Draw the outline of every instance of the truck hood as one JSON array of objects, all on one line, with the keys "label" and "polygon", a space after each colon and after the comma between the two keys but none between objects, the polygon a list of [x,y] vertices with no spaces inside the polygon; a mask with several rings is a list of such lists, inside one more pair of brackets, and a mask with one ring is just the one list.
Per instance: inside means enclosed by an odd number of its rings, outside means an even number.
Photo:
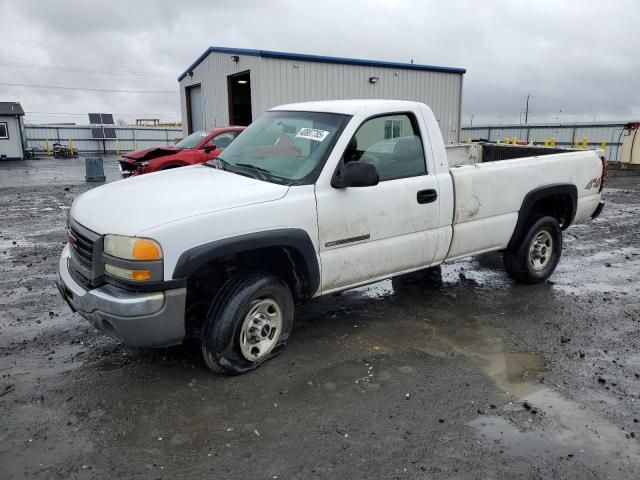
[{"label": "truck hood", "polygon": [[173,155],[180,151],[181,149],[174,147],[155,147],[134,151],[123,155],[123,161],[127,162],[132,163],[136,161],[149,160],[170,155]]},{"label": "truck hood", "polygon": [[77,197],[71,207],[70,216],[82,225],[99,234],[108,234],[137,235],[148,229],[167,223],[198,215],[277,200],[285,196],[289,187],[271,183],[200,165],[196,165],[149,174],[118,181],[93,189]]}]

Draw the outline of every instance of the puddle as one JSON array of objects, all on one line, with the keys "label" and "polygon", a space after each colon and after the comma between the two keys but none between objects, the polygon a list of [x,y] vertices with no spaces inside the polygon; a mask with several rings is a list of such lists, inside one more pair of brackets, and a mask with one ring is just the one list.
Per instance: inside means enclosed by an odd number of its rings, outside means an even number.
[{"label": "puddle", "polygon": [[541,375],[548,366],[543,356],[534,352],[519,352],[505,351],[500,329],[484,326],[476,319],[470,317],[467,321],[453,320],[436,324],[427,340],[426,351],[434,355],[448,357],[462,355],[477,363],[502,391],[513,397],[513,403],[500,408],[501,416],[479,416],[469,424],[475,428],[481,444],[493,449],[498,444],[511,455],[530,457],[548,457],[551,452],[553,459],[582,455],[581,463],[618,473],[619,466],[634,467],[640,463],[640,447],[634,439],[628,439],[625,432],[595,413],[564,397],[541,382]]},{"label": "puddle", "polygon": [[439,325],[435,325],[427,341],[426,351],[431,354],[444,357],[462,355],[470,358],[481,366],[484,372],[504,391],[515,395],[522,396],[543,387],[538,381],[540,373],[545,370],[546,362],[541,355],[531,352],[523,352],[505,351],[502,339],[502,333],[500,329],[481,325],[476,319],[470,317],[468,321],[453,320]]},{"label": "puddle", "polygon": [[605,471],[618,478],[620,466],[635,468],[640,460],[640,448],[634,439],[628,440],[624,431],[590,411],[546,388],[539,388],[523,398],[539,413],[535,415],[545,415],[539,426],[506,416],[481,416],[470,422],[471,426],[475,428],[481,444],[493,449],[498,445],[514,457],[541,458],[552,456],[553,461],[575,457],[584,466],[600,472]]}]

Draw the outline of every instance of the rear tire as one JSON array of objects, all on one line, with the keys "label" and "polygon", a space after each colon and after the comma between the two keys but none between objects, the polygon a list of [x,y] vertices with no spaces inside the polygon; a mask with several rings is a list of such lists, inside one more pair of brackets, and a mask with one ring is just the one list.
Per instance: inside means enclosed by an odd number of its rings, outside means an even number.
[{"label": "rear tire", "polygon": [[293,326],[294,302],[289,286],[281,279],[267,272],[238,273],[224,284],[213,301],[206,318],[202,338],[202,351],[206,365],[214,372],[229,375],[238,375],[254,369],[281,351],[286,345]]},{"label": "rear tire", "polygon": [[562,230],[557,220],[550,216],[535,217],[530,223],[526,232],[519,244],[514,248],[506,250],[504,254],[505,269],[509,276],[521,282],[529,284],[541,283],[549,278],[553,273],[560,259],[562,250]]}]

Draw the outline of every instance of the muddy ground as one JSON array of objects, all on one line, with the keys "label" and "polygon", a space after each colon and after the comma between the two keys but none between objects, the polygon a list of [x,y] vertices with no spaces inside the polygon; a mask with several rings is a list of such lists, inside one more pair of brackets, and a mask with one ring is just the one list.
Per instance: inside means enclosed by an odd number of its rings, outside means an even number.
[{"label": "muddy ground", "polygon": [[[281,355],[250,374],[234,378],[217,377],[206,369],[196,349],[130,350],[94,330],[60,300],[53,283],[65,235],[65,218],[72,199],[92,186],[84,183],[81,160],[0,162],[0,477],[4,479],[35,478],[228,478],[277,479],[312,478],[355,479],[640,478],[640,176],[616,175],[607,182],[607,207],[599,220],[566,231],[563,258],[550,282],[535,286],[516,285],[504,275],[500,255],[493,254],[446,265],[441,286],[388,281],[317,301],[298,309],[292,343]],[[113,158],[105,164],[109,181],[118,178]]]}]

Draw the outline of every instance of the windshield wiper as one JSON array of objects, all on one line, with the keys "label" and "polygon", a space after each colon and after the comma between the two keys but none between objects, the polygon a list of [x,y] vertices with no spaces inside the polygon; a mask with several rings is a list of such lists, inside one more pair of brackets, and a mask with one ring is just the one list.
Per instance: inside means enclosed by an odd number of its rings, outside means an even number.
[{"label": "windshield wiper", "polygon": [[203,165],[213,168],[219,169],[246,176],[250,176],[254,178],[257,176],[260,180],[267,181],[271,180],[281,184],[289,184],[285,179],[274,174],[268,170],[251,164],[243,163],[233,164],[219,157],[217,157],[204,163]]},{"label": "windshield wiper", "polygon": [[269,175],[273,175],[272,172],[266,169],[251,164],[243,163],[237,163],[239,164],[235,164],[235,165],[243,167],[253,169],[251,170],[256,170]]},{"label": "windshield wiper", "polygon": [[232,164],[243,169],[249,170],[258,174],[261,180],[267,181],[267,177],[272,178],[275,176],[268,170],[251,164],[243,163]]},{"label": "windshield wiper", "polygon": [[224,170],[228,170],[229,163],[225,160],[219,157],[215,157],[215,158],[204,163],[204,165],[208,167],[213,168]]}]

